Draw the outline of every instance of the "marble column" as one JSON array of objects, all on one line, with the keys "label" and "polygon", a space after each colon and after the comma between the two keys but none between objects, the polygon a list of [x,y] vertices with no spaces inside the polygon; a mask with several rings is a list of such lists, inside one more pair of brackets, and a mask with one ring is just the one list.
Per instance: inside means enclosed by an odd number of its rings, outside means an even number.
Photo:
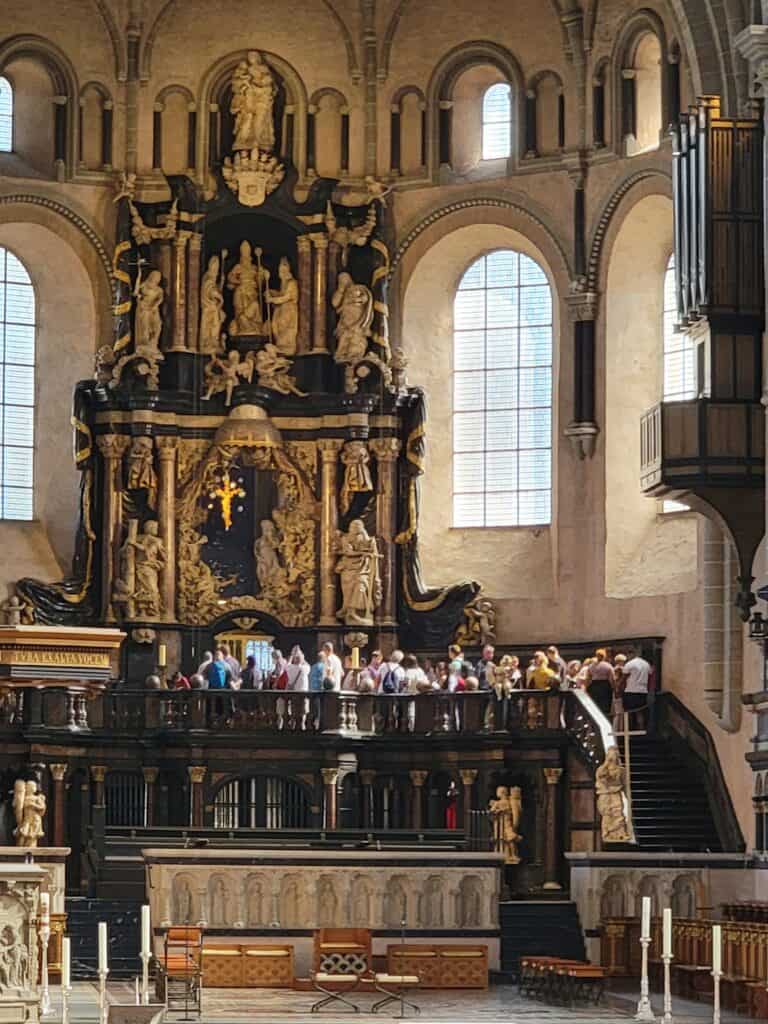
[{"label": "marble column", "polygon": [[104,765],[90,765],[90,772],[93,785],[93,794],[92,803],[94,807],[104,807],[105,803],[105,779],[108,768]]},{"label": "marble column", "polygon": [[311,345],[312,297],[312,257],[310,236],[306,235],[301,235],[297,238],[299,299],[298,320],[297,355],[305,354],[310,351]]},{"label": "marble column", "polygon": [[559,890],[563,888],[558,880],[558,864],[559,860],[557,814],[557,787],[564,770],[560,768],[543,768],[546,785],[545,830],[544,861],[544,880],[543,889],[548,890]]},{"label": "marble column", "polygon": [[375,827],[374,783],[376,775],[376,771],[372,769],[362,769],[359,773],[361,782],[363,786],[363,828],[367,829]]},{"label": "marble column", "polygon": [[146,804],[146,827],[153,827],[155,823],[156,789],[156,784],[159,773],[159,767],[145,767],[141,767],[145,782]]},{"label": "marble column", "polygon": [[102,609],[103,617],[106,622],[115,622],[115,617],[111,602],[117,556],[120,542],[121,514],[122,508],[121,489],[118,485],[122,458],[129,444],[129,437],[113,434],[105,434],[97,437],[96,441],[104,463],[103,481],[104,495],[102,542]]},{"label": "marble column", "polygon": [[190,781],[190,827],[203,828],[203,784],[207,770],[206,766],[188,766],[187,770]]},{"label": "marble column", "polygon": [[423,770],[411,770],[409,774],[412,786],[412,819],[411,826],[413,830],[417,831],[421,830],[422,826],[423,788],[429,773]]},{"label": "marble column", "polygon": [[185,231],[179,231],[173,240],[173,257],[171,278],[172,298],[172,328],[171,351],[186,351],[186,318],[187,314],[186,299],[186,250],[190,233]]},{"label": "marble column", "polygon": [[55,847],[63,847],[65,843],[65,814],[66,792],[65,780],[68,767],[66,763],[56,763],[48,765],[53,781],[53,802],[54,806],[53,825],[51,840],[51,845]]},{"label": "marble column", "polygon": [[166,557],[165,567],[162,571],[160,580],[162,613],[163,620],[167,622],[176,622],[176,546],[175,501],[177,438],[168,436],[158,436],[156,440],[159,462],[158,489],[158,514],[159,536],[162,541]]},{"label": "marble column", "polygon": [[402,444],[396,437],[373,439],[368,445],[377,460],[376,529],[382,545],[380,568],[382,584],[382,599],[377,612],[376,623],[381,626],[396,626],[397,573],[397,547],[395,543],[397,507],[396,472],[396,463]]},{"label": "marble column", "polygon": [[460,769],[460,775],[463,787],[463,827],[466,838],[469,838],[471,831],[471,813],[473,809],[473,787],[478,775],[478,769]]},{"label": "marble column", "polygon": [[186,310],[187,344],[190,351],[198,351],[199,319],[199,299],[202,235],[197,232],[190,233],[188,247]]},{"label": "marble column", "polygon": [[323,779],[324,795],[324,828],[330,830],[335,830],[337,826],[337,785],[339,776],[339,772],[338,768],[322,768],[321,773]]},{"label": "marble column", "polygon": [[328,353],[326,334],[327,304],[327,261],[329,240],[327,235],[323,234],[310,235],[315,249],[314,272],[314,290],[312,353]]},{"label": "marble column", "polygon": [[337,607],[334,544],[336,531],[338,527],[338,456],[344,441],[337,439],[322,439],[317,442],[321,457],[321,504],[320,527],[320,626],[334,626],[339,624],[336,615]]}]

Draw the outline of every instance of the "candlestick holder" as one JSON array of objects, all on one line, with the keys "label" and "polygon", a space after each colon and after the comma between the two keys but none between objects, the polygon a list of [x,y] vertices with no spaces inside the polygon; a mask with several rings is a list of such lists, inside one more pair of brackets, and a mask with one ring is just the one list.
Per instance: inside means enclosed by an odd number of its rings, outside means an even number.
[{"label": "candlestick holder", "polygon": [[648,950],[651,941],[650,937],[640,937],[642,952],[641,983],[641,990],[635,1018],[638,1021],[655,1022],[655,1017],[650,1003],[649,994],[648,963]]},{"label": "candlestick holder", "polygon": [[39,933],[41,945],[41,988],[40,1011],[42,1017],[52,1016],[52,1012],[49,985],[48,958],[48,945],[50,940],[51,930],[49,921],[41,921]]},{"label": "candlestick holder", "polygon": [[664,1012],[662,1020],[662,1024],[674,1024],[674,1019],[671,1012],[671,962],[673,958],[672,953],[668,954],[662,954],[662,958],[664,965]]},{"label": "candlestick holder", "polygon": [[98,971],[99,985],[99,1018],[100,1024],[107,1024],[108,1013],[107,1006],[106,983],[109,970],[100,967]]},{"label": "candlestick holder", "polygon": [[62,1024],[69,1024],[69,1000],[72,990],[71,984],[66,986],[62,985],[61,990],[62,1007],[61,1020]]},{"label": "candlestick holder", "polygon": [[720,980],[722,976],[722,971],[718,970],[712,970],[713,984],[713,1024],[720,1024],[721,1017],[720,1002]]},{"label": "candlestick holder", "polygon": [[142,964],[141,991],[141,1001],[143,1005],[148,1005],[150,1001],[149,994],[149,966],[152,954],[148,951],[141,951],[140,956]]}]

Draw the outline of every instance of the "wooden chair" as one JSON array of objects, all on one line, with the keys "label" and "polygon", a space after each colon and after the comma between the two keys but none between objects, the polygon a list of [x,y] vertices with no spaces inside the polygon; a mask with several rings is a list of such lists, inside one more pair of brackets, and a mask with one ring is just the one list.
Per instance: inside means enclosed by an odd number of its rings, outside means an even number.
[{"label": "wooden chair", "polygon": [[191,1012],[199,1016],[201,1012],[202,992],[202,961],[203,943],[202,930],[198,928],[186,927],[169,928],[165,936],[163,957],[158,965],[158,978],[157,983],[158,997],[165,1001],[169,1011],[183,1010],[187,1014]]},{"label": "wooden chair", "polygon": [[316,931],[314,937],[314,948],[313,971],[328,974],[354,974],[361,975],[370,972],[372,962],[370,929],[359,929],[324,928]]}]

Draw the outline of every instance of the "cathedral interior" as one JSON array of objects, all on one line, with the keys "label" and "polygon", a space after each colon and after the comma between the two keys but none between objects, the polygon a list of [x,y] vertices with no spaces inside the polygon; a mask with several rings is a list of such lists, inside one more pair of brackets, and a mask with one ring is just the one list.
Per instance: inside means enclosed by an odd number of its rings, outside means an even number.
[{"label": "cathedral interior", "polygon": [[719,1019],[768,1018],[768,574],[766,562],[766,117],[768,2],[761,0],[473,0],[446,7],[429,0],[226,0],[6,0],[0,19],[0,1019],[11,1024],[61,1019],[256,1019],[269,1013],[424,1011],[424,1019],[516,1019],[557,1004],[564,1020],[653,1019],[674,1000]]}]

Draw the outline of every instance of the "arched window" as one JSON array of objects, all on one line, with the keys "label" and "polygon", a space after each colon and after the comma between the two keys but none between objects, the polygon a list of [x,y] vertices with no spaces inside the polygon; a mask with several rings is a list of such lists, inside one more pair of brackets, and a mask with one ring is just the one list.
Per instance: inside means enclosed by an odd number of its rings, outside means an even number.
[{"label": "arched window", "polygon": [[664,278],[663,305],[663,337],[664,401],[679,401],[695,399],[698,394],[696,364],[696,345],[687,334],[676,331],[677,308],[674,253],[669,258]]},{"label": "arched window", "polygon": [[34,380],[35,340],[35,298],[30,278],[23,264],[9,251],[0,246],[0,519],[29,520],[33,518]]},{"label": "arched window", "polygon": [[546,275],[533,259],[516,251],[500,250],[477,259],[463,275],[456,294],[454,306],[453,449],[453,526],[458,527],[545,525],[551,522],[552,351],[553,343],[552,295]]},{"label": "arched window", "polygon": [[257,776],[232,779],[220,788],[214,797],[214,828],[265,828],[270,829],[293,828],[307,828],[309,824],[309,805],[303,786],[293,779],[273,776]]},{"label": "arched window", "polygon": [[13,147],[13,89],[7,78],[0,76],[0,152],[11,152]]},{"label": "arched window", "polygon": [[482,107],[482,160],[509,158],[511,150],[511,89],[508,83],[495,83],[484,92]]}]

